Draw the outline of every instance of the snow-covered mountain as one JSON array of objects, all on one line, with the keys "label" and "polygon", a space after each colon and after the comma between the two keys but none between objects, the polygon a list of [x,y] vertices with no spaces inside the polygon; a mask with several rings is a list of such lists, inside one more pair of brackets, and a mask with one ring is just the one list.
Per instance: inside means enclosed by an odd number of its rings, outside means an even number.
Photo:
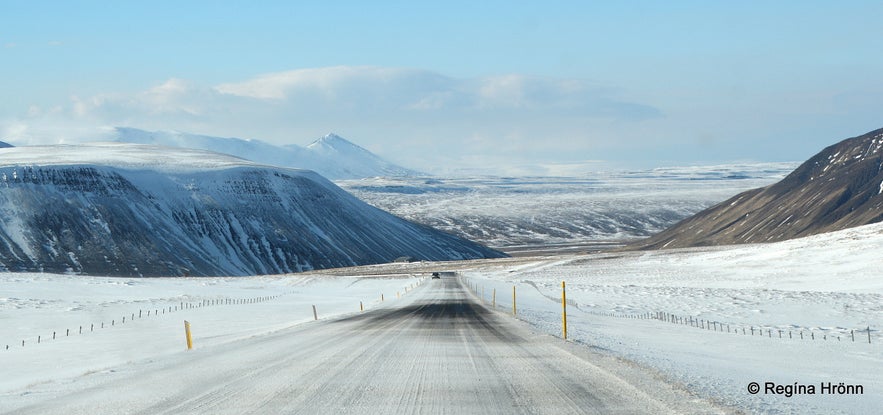
[{"label": "snow-covered mountain", "polygon": [[244,275],[285,273],[313,269],[389,262],[405,256],[420,260],[446,260],[503,256],[498,252],[425,226],[408,222],[364,203],[312,171],[271,167],[208,151],[132,144],[109,143],[101,144],[0,148],[0,268],[11,271],[69,272],[121,276]]},{"label": "snow-covered mountain", "polygon": [[390,163],[367,150],[335,134],[329,134],[308,145],[306,149],[320,160],[327,160],[334,165],[323,165],[322,169],[329,172],[327,177],[335,179],[366,178],[375,177],[403,177],[423,175],[422,173]]},{"label": "snow-covered mountain", "polygon": [[849,228],[883,221],[883,128],[860,136],[847,139],[826,148],[805,162],[781,181],[768,186],[747,191],[698,213],[647,240],[634,246],[638,248],[672,248],[679,247],[779,241]]},{"label": "snow-covered mountain", "polygon": [[241,157],[258,163],[286,167],[312,170],[331,180],[377,177],[397,177],[422,174],[386,161],[367,150],[335,134],[329,134],[317,140],[305,148],[294,144],[279,146],[264,142],[259,140],[217,137],[172,131],[148,131],[125,127],[118,127],[113,130],[110,141],[119,142],[201,149]]}]

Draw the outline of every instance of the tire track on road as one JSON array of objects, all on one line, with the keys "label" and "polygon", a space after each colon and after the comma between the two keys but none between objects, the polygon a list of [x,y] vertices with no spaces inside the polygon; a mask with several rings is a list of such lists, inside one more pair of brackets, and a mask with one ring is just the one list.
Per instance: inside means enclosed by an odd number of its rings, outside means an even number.
[{"label": "tire track on road", "polygon": [[[640,386],[567,351],[562,340],[528,331],[525,324],[485,307],[468,294],[457,278],[444,278],[426,283],[390,306],[336,319],[313,322],[219,346],[206,348],[156,361],[134,363],[113,376],[86,382],[80,391],[18,411],[23,414],[36,413],[93,414],[97,413],[192,414],[336,413],[341,414],[513,414],[668,413],[676,412],[709,413],[725,412],[690,396],[670,392],[662,398],[653,391],[660,384],[670,391],[671,385],[643,378]],[[688,406],[673,400],[672,396],[692,401]]]}]

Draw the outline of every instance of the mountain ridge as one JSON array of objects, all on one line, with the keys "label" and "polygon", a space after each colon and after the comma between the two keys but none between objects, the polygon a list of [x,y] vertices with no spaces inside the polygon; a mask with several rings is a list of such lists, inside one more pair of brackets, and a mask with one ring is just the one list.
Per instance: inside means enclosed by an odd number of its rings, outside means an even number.
[{"label": "mountain ridge", "polygon": [[132,144],[109,143],[85,145],[18,147],[0,150],[0,266],[4,270],[119,276],[235,276],[288,273],[315,269],[390,262],[405,255],[418,260],[445,260],[501,257],[505,254],[428,227],[409,222],[362,202],[313,171],[273,167],[207,151]]},{"label": "mountain ridge", "polygon": [[883,128],[858,136],[849,138],[827,147],[803,163],[781,181],[768,186],[747,191],[700,212],[649,238],[631,245],[630,249],[651,249],[779,241],[834,231],[883,221]]},{"label": "mountain ridge", "polygon": [[[422,175],[423,173],[393,164],[344,138],[332,133],[316,140],[305,148],[295,144],[275,145],[259,140],[228,137],[218,137],[174,131],[149,131],[128,127],[114,127],[110,141],[187,148],[201,149],[243,158],[259,163],[277,166],[312,170],[331,180],[356,179],[372,177],[396,177]],[[330,136],[326,143],[322,140]]]}]

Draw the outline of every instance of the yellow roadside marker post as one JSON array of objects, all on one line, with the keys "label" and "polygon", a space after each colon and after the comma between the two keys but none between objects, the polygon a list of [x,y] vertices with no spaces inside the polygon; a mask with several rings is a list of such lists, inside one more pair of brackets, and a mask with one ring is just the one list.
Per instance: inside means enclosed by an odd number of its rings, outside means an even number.
[{"label": "yellow roadside marker post", "polygon": [[567,311],[566,304],[567,306],[566,295],[566,290],[565,283],[563,280],[561,284],[562,292],[562,321],[563,339],[567,341]]},{"label": "yellow roadside marker post", "polygon": [[191,330],[190,324],[189,322],[185,320],[184,323],[187,348],[189,350],[193,349]]}]

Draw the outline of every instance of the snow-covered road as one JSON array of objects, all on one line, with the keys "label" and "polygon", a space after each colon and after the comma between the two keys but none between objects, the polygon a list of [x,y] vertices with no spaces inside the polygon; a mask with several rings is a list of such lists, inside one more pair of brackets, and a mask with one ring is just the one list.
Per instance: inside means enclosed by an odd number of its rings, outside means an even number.
[{"label": "snow-covered road", "polygon": [[[287,275],[232,278],[114,278],[48,274],[0,273],[0,413],[29,411],[99,413],[176,411],[177,405],[199,414],[221,405],[219,412],[284,411],[287,405],[318,413],[344,407],[368,413],[406,411],[421,413],[465,411],[506,413],[550,410],[566,412],[571,399],[598,401],[637,413],[713,411],[701,399],[749,413],[875,414],[883,405],[883,334],[883,285],[880,278],[883,223],[781,243],[666,251],[555,255],[441,263],[396,263]],[[712,329],[648,319],[622,318],[659,312],[716,323]],[[561,341],[561,281],[567,282],[569,343]],[[428,280],[430,272],[455,272],[475,290],[465,293],[451,280]],[[193,322],[196,349],[184,351],[182,320]],[[512,287],[518,291],[518,319],[510,316]],[[825,385],[862,387],[856,392],[825,391]],[[754,382],[765,386],[758,394],[750,391]],[[202,402],[217,393],[219,402]],[[319,321],[314,321],[313,306],[318,308]],[[562,389],[568,399],[556,400]]]},{"label": "snow-covered road", "polygon": [[15,413],[29,414],[220,413],[393,413],[506,413],[718,413],[723,411],[661,380],[657,376],[622,361],[551,336],[533,333],[522,323],[485,307],[464,289],[457,277],[448,277],[427,281],[403,298],[362,313],[302,324],[244,339],[146,359],[67,380],[54,386],[60,392],[42,391],[44,398],[34,402],[21,397],[26,406],[13,409]]}]

